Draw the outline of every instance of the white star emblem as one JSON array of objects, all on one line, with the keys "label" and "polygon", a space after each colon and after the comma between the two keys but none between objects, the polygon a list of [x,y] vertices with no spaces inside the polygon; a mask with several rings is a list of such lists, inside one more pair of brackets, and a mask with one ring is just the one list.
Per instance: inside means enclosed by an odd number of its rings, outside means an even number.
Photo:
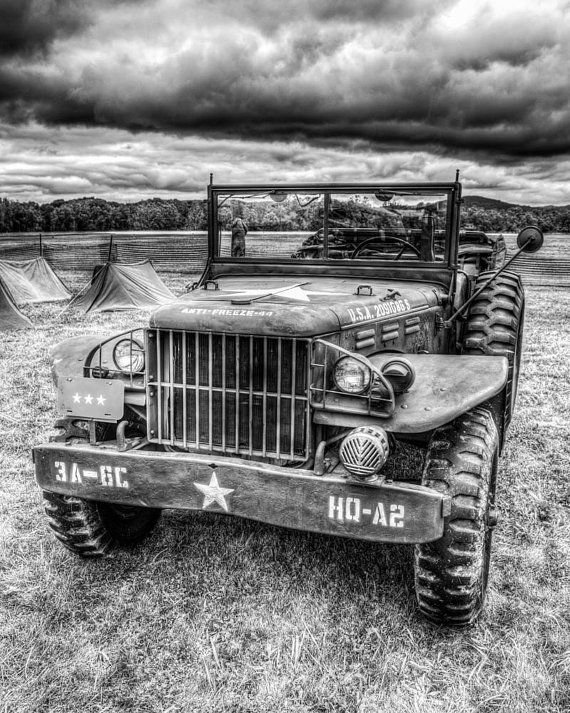
[{"label": "white star emblem", "polygon": [[219,485],[215,471],[214,470],[209,484],[204,484],[194,483],[194,486],[204,494],[204,501],[201,509],[205,509],[214,502],[218,503],[227,513],[229,509],[226,502],[225,497],[234,491],[234,489],[221,488]]},{"label": "white star emblem", "polygon": [[93,400],[93,398],[89,393],[88,395],[84,397],[84,399],[85,403],[91,405]]},{"label": "white star emblem", "polygon": [[101,395],[98,397],[97,398],[97,403],[102,406],[105,404],[103,403],[107,400]]},{"label": "white star emblem", "polygon": [[81,397],[79,393],[77,391],[73,396],[73,402],[76,403],[80,403],[81,399]]},{"label": "white star emblem", "polygon": [[335,292],[317,291],[306,290],[301,286],[295,284],[289,287],[274,288],[273,292],[271,288],[261,289],[247,289],[241,290],[236,294],[231,296],[236,298],[249,297],[254,298],[264,296],[268,299],[274,296],[284,297],[288,299],[304,302],[310,302],[310,295],[328,295],[339,294]]}]

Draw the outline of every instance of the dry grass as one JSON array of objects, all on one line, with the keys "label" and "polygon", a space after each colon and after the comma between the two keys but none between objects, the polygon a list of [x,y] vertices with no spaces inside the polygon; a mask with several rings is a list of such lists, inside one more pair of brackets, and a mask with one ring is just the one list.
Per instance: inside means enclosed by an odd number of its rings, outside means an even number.
[{"label": "dry grass", "polygon": [[[570,291],[534,287],[528,289],[526,345],[518,407],[501,464],[499,495],[502,520],[496,532],[492,574],[486,611],[480,623],[468,631],[448,632],[420,620],[414,605],[411,548],[380,546],[292,531],[206,513],[166,513],[161,526],[144,545],[97,562],[83,562],[61,547],[47,530],[30,457],[30,448],[46,439],[54,418],[54,393],[46,364],[49,348],[63,338],[82,333],[118,331],[133,324],[132,314],[78,317],[72,313],[55,320],[58,306],[26,308],[37,329],[4,334],[0,350],[1,409],[0,590],[0,712],[69,711],[231,711],[235,713],[281,711],[493,712],[565,711],[570,705],[570,531],[570,447],[568,442],[570,366],[567,356]],[[185,279],[166,276],[168,284],[179,291]]]}]

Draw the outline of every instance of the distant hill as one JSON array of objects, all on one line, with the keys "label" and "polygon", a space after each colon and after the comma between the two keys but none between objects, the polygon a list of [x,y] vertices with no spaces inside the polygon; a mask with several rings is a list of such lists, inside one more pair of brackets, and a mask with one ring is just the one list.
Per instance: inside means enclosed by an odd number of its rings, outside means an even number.
[{"label": "distant hill", "polygon": [[531,206],[524,204],[516,204],[510,203],[496,199],[481,196],[463,195],[463,201],[465,206],[478,206],[483,208],[505,210],[512,209],[543,210],[565,211],[570,210],[570,204],[563,206],[543,205],[545,206]]},{"label": "distant hill", "polygon": [[464,225],[469,224],[480,230],[488,232],[516,232],[528,225],[535,225],[539,227],[546,233],[558,232],[563,233],[570,232],[570,206],[533,206],[513,204],[491,198],[472,195],[463,195],[462,220]]},{"label": "distant hill", "polygon": [[517,204],[513,204],[502,201],[496,199],[479,196],[463,195],[463,204],[466,206],[478,206],[483,208],[503,210],[519,207]]}]

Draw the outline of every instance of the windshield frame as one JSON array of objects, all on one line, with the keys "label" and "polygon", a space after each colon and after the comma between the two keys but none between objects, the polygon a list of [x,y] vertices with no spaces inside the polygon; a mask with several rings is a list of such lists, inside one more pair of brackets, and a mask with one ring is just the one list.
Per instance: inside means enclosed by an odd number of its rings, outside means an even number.
[{"label": "windshield frame", "polygon": [[[323,234],[323,255],[328,255],[329,217],[331,196],[346,194],[374,195],[375,193],[416,194],[422,196],[447,197],[445,225],[445,244],[443,260],[433,262],[404,259],[393,261],[370,257],[365,261],[358,261],[362,264],[381,267],[386,265],[407,267],[420,266],[424,268],[456,268],[461,196],[461,185],[458,181],[451,183],[385,183],[363,184],[226,184],[208,184],[208,237],[209,261],[214,263],[245,264],[299,264],[299,259],[267,256],[249,256],[237,258],[219,254],[220,244],[221,226],[218,222],[218,210],[229,197],[265,197],[280,193],[308,195],[312,193],[324,197]],[[325,266],[354,264],[354,260],[347,258],[337,258],[324,257],[311,260],[311,264],[320,264]]]}]

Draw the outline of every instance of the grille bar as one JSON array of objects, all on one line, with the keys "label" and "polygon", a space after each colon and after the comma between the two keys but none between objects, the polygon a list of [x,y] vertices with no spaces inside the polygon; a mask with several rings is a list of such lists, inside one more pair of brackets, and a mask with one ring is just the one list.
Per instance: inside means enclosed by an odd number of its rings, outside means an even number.
[{"label": "grille bar", "polygon": [[277,453],[280,454],[281,438],[281,393],[282,357],[282,350],[279,348],[278,353],[277,387],[277,397],[276,412],[277,416],[276,429],[276,445]]},{"label": "grille bar", "polygon": [[[188,410],[187,399],[183,397],[183,413],[182,417],[183,433],[183,447],[187,449],[188,441]],[[182,343],[182,383],[187,383],[188,379],[187,366],[187,340],[183,338]]]},{"label": "grille bar", "polygon": [[[236,392],[235,405],[235,441],[236,447],[239,447],[240,421],[240,415],[241,411],[240,406],[239,392]],[[235,341],[235,356],[234,375],[235,383],[239,386],[240,372],[239,365],[240,340],[238,336]]]},{"label": "grille bar", "polygon": [[[162,343],[161,334],[157,333],[157,343],[158,348],[157,353],[157,365],[158,369],[157,373],[162,374]],[[162,440],[162,428],[163,418],[162,405],[163,399],[159,397],[157,401],[158,405],[158,437],[161,442]]]},{"label": "grille bar", "polygon": [[[195,354],[194,358],[195,364],[195,382],[198,386],[200,381],[199,366],[201,357],[199,345],[199,334],[195,332]],[[195,395],[195,431],[196,435],[194,440],[199,441],[200,426],[199,391],[198,389]],[[184,389],[183,394],[183,399],[186,400],[186,392]]]},{"label": "grille bar", "polygon": [[[226,336],[224,333],[222,336],[222,423],[226,424],[226,396],[227,392],[226,387],[226,360],[227,356],[226,341]],[[226,447],[226,429],[222,427],[222,450],[225,451]]]},{"label": "grille bar", "polygon": [[[173,353],[173,348],[172,329],[168,333],[169,337],[168,341],[169,347],[169,364],[171,369],[174,362]],[[174,424],[174,409],[170,409],[170,415],[169,430],[171,441],[173,444]],[[174,376],[172,375],[170,384],[169,395],[170,403],[174,403]]]},{"label": "grille bar", "polygon": [[149,330],[147,344],[149,358],[147,392],[149,408],[149,441],[202,451],[274,458],[290,461],[305,461],[311,452],[309,391],[310,375],[309,340],[220,333],[202,333],[173,330]]},{"label": "grille bar", "polygon": [[[213,441],[213,417],[212,398],[212,394],[211,389],[208,393],[208,424],[209,446],[211,449]],[[211,332],[208,336],[208,343],[209,365],[209,371],[208,375],[209,379],[209,384],[211,385],[213,381],[212,378],[212,366],[213,368],[212,359],[212,335]]]},{"label": "grille bar", "polygon": [[253,337],[249,337],[249,418],[248,423],[249,429],[249,454],[252,455],[253,441]]},{"label": "grille bar", "polygon": [[[264,339],[263,350],[264,369],[263,372],[263,388],[262,411],[262,421],[263,433],[266,433],[267,423],[267,392],[268,388],[267,371],[268,366],[267,357],[267,341]],[[267,449],[266,446],[266,440],[264,437],[263,442],[263,450],[262,454],[265,458]]]}]

